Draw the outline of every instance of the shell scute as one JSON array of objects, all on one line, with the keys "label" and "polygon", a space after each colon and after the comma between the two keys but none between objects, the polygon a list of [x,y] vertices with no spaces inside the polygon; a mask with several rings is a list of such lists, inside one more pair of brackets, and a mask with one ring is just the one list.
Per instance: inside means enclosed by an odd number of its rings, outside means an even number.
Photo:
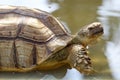
[{"label": "shell scute", "polygon": [[[13,68],[17,70],[16,68],[29,68],[33,66],[34,65],[40,64],[48,58],[49,58],[50,55],[54,55],[54,53],[65,47],[72,39],[71,35],[63,25],[54,17],[48,13],[40,10],[35,9],[31,9],[24,7],[6,6],[0,6],[0,45],[2,45],[4,44],[5,46],[0,46],[0,52],[1,50],[0,57],[0,67],[6,67]],[[6,58],[2,58],[2,57],[5,52],[9,52],[10,56],[9,54]],[[8,48],[4,49],[6,45],[9,43],[10,47],[9,45]],[[4,62],[4,60],[11,61],[9,62]],[[7,63],[6,65],[3,63]]]},{"label": "shell scute", "polygon": [[13,67],[14,68],[15,67],[14,62],[13,54],[14,56],[13,49],[13,41],[12,40],[6,41],[8,40],[0,40],[0,65],[1,69],[3,67],[9,68],[7,67]]}]

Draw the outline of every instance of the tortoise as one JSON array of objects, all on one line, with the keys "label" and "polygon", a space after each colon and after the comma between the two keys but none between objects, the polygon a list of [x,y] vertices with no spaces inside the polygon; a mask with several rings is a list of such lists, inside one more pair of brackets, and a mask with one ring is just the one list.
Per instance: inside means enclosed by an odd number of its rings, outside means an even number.
[{"label": "tortoise", "polygon": [[37,70],[49,70],[58,68],[64,65],[69,65],[71,69],[72,68],[76,68],[76,69],[81,72],[85,72],[90,73],[93,69],[91,64],[91,60],[88,55],[88,52],[86,47],[92,42],[97,40],[103,33],[103,28],[99,22],[95,22],[88,25],[87,25],[79,30],[75,35],[72,35],[68,29],[56,18],[49,13],[38,9],[33,8],[29,8],[21,6],[0,6],[0,71],[24,72],[27,72]]}]

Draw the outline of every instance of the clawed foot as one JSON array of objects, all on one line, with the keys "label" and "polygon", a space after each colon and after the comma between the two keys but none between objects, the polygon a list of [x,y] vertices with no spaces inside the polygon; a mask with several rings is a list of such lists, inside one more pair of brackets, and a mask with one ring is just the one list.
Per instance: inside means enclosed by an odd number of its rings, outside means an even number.
[{"label": "clawed foot", "polygon": [[76,58],[76,62],[74,63],[74,67],[78,67],[79,66],[80,67],[79,70],[80,68],[83,73],[87,73],[91,72],[92,68],[91,64],[91,60],[87,54],[88,53],[85,48],[82,48],[81,51],[80,49],[76,55],[77,57]]},{"label": "clawed foot", "polygon": [[68,63],[69,63],[71,67],[75,68],[82,73],[89,74],[94,72],[94,71],[91,65],[91,60],[88,55],[87,49],[82,45],[78,44],[80,45],[75,45],[77,44],[73,45],[68,48],[70,55],[68,58]]}]

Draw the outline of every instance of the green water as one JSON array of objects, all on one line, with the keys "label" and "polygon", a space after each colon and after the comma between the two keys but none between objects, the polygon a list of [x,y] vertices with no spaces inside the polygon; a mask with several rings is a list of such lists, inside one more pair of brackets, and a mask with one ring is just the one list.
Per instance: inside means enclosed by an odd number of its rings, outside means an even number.
[{"label": "green water", "polygon": [[96,15],[97,7],[101,4],[101,0],[89,0],[91,1],[85,0],[65,0],[62,2],[60,2],[56,0],[50,0],[55,2],[58,3],[59,3],[60,7],[59,9],[53,12],[53,15],[57,17],[60,17],[61,20],[67,23],[67,24],[72,32],[73,33],[77,32],[80,28],[80,27],[85,25],[86,24],[96,21],[98,21],[97,18],[97,13]]}]

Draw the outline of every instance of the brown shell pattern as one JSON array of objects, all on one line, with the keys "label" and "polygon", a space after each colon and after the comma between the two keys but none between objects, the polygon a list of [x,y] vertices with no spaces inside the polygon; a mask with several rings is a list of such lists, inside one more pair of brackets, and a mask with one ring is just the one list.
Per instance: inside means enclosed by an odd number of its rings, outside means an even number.
[{"label": "brown shell pattern", "polygon": [[48,13],[37,9],[31,9],[24,7],[6,6],[0,6],[0,68],[28,68],[34,65],[42,63],[42,61],[46,60],[48,57],[56,52],[67,45],[68,42],[72,39],[70,34],[67,30],[58,20]]}]

